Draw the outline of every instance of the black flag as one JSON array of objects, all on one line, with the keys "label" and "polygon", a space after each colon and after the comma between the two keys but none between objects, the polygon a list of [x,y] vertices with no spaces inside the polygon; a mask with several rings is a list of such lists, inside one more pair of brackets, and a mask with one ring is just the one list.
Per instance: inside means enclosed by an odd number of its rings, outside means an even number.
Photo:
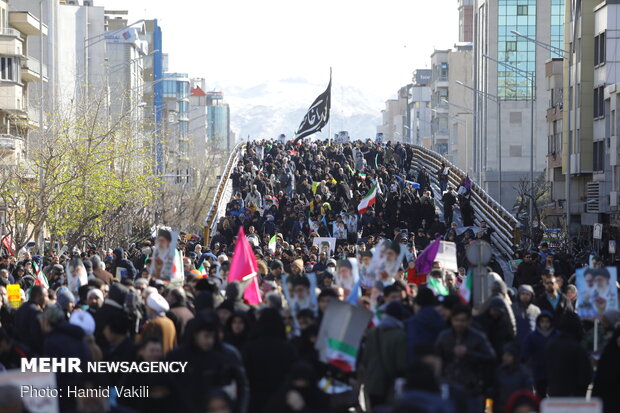
[{"label": "black flag", "polygon": [[330,74],[330,80],[327,89],[317,97],[308,110],[301,123],[296,133],[295,143],[296,142],[319,131],[327,124],[329,120],[331,101],[331,72]]}]

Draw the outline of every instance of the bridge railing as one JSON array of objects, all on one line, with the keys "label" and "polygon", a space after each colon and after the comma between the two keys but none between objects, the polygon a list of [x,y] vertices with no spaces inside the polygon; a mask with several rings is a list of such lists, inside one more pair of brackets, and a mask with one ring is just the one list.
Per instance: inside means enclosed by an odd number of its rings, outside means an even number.
[{"label": "bridge railing", "polygon": [[204,221],[204,235],[205,245],[209,245],[211,235],[217,225],[219,218],[225,215],[226,210],[226,206],[232,196],[232,184],[230,176],[234,168],[237,164],[244,151],[245,143],[238,143],[233,149],[229,157],[216,188],[216,192],[210,208]]},{"label": "bridge railing", "polygon": [[[475,182],[471,180],[471,202],[475,215],[475,222],[486,221],[495,231],[491,236],[494,244],[507,258],[512,256],[520,242],[520,226],[517,219]],[[438,153],[417,145],[412,145],[414,154],[413,164],[426,170],[432,182],[438,184],[438,177],[436,173],[441,167],[442,162],[449,169],[449,184],[457,189],[461,183],[466,178],[467,174]]]}]

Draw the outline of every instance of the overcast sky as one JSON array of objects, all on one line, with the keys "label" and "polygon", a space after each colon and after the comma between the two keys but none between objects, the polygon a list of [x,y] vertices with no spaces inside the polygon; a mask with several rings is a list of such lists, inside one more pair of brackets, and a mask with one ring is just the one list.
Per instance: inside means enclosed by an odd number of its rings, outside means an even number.
[{"label": "overcast sky", "polygon": [[111,9],[129,9],[131,21],[143,18],[158,18],[162,27],[164,52],[169,54],[170,71],[189,72],[191,77],[205,77],[210,88],[225,88],[229,86],[249,87],[269,81],[290,78],[302,78],[316,84],[326,84],[332,65],[335,87],[360,86],[367,90],[369,100],[382,101],[393,96],[398,88],[410,81],[413,68],[428,68],[433,48],[451,48],[458,39],[458,23],[457,0],[384,0],[376,2],[353,0],[318,0],[306,1],[284,0],[178,0],[174,1],[152,0],[96,0],[95,5]]}]

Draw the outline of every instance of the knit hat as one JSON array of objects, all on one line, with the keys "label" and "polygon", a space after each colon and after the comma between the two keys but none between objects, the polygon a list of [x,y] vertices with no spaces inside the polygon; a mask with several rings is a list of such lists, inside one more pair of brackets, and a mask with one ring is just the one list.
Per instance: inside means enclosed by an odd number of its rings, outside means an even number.
[{"label": "knit hat", "polygon": [[518,288],[518,292],[519,294],[524,293],[528,293],[533,296],[535,296],[535,293],[532,287],[533,286],[531,286],[527,284],[523,284]]},{"label": "knit hat", "polygon": [[147,299],[147,307],[156,312],[157,313],[166,313],[169,309],[169,305],[165,298],[158,293],[151,293]]},{"label": "knit hat", "polygon": [[46,320],[53,326],[57,325],[65,320],[65,316],[64,312],[59,305],[48,305],[43,311],[43,312],[38,314],[39,318]]},{"label": "knit hat", "polygon": [[56,294],[57,298],[57,302],[58,304],[63,310],[66,309],[70,302],[71,302],[75,303],[75,299],[73,294],[71,292],[67,287],[62,287],[57,290]]},{"label": "knit hat", "polygon": [[95,328],[95,321],[91,314],[86,311],[74,311],[69,319],[69,323],[77,326],[81,328],[85,333],[90,335],[94,334]]},{"label": "knit hat", "polygon": [[93,296],[97,296],[98,297],[103,301],[104,298],[103,293],[99,288],[94,288],[90,290],[89,291],[87,295],[87,299],[89,299]]},{"label": "knit hat", "polygon": [[404,308],[403,304],[397,301],[391,301],[386,307],[384,313],[401,321],[405,320],[409,315],[405,308]]},{"label": "knit hat", "polygon": [[506,306],[502,298],[495,296],[494,296],[490,298],[489,305],[489,309],[493,309],[502,312],[506,312]]}]

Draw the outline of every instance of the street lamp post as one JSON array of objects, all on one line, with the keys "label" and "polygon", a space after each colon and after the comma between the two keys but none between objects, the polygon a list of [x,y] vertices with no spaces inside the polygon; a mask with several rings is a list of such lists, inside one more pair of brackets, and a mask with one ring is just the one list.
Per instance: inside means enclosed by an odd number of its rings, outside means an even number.
[{"label": "street lamp post", "polygon": [[502,187],[502,154],[501,149],[502,145],[501,122],[501,100],[498,96],[487,93],[476,89],[466,85],[460,81],[456,81],[456,83],[472,91],[476,95],[480,95],[493,101],[497,103],[498,109],[497,125],[498,133],[498,189],[498,201],[501,205],[502,201],[502,197],[501,193]]},{"label": "street lamp post", "polygon": [[560,56],[564,61],[568,60],[568,88],[569,86],[567,125],[567,150],[565,186],[565,215],[567,235],[570,239],[571,231],[570,223],[571,219],[570,203],[571,183],[571,160],[572,144],[571,121],[573,105],[573,97],[570,92],[571,88],[571,72],[573,63],[574,41],[576,34],[576,22],[577,14],[581,11],[577,6],[581,2],[576,2],[573,12],[573,42],[571,42],[571,50],[567,51],[522,34],[515,30],[510,30],[514,35],[525,39],[535,44]]},{"label": "street lamp post", "polygon": [[502,62],[485,54],[482,54],[483,57],[507,68],[508,69],[519,73],[524,77],[530,81],[530,102],[531,100],[530,121],[530,189],[531,193],[529,207],[529,218],[531,223],[533,218],[534,204],[534,103],[535,81],[535,75],[527,71],[525,71],[505,62]]}]

